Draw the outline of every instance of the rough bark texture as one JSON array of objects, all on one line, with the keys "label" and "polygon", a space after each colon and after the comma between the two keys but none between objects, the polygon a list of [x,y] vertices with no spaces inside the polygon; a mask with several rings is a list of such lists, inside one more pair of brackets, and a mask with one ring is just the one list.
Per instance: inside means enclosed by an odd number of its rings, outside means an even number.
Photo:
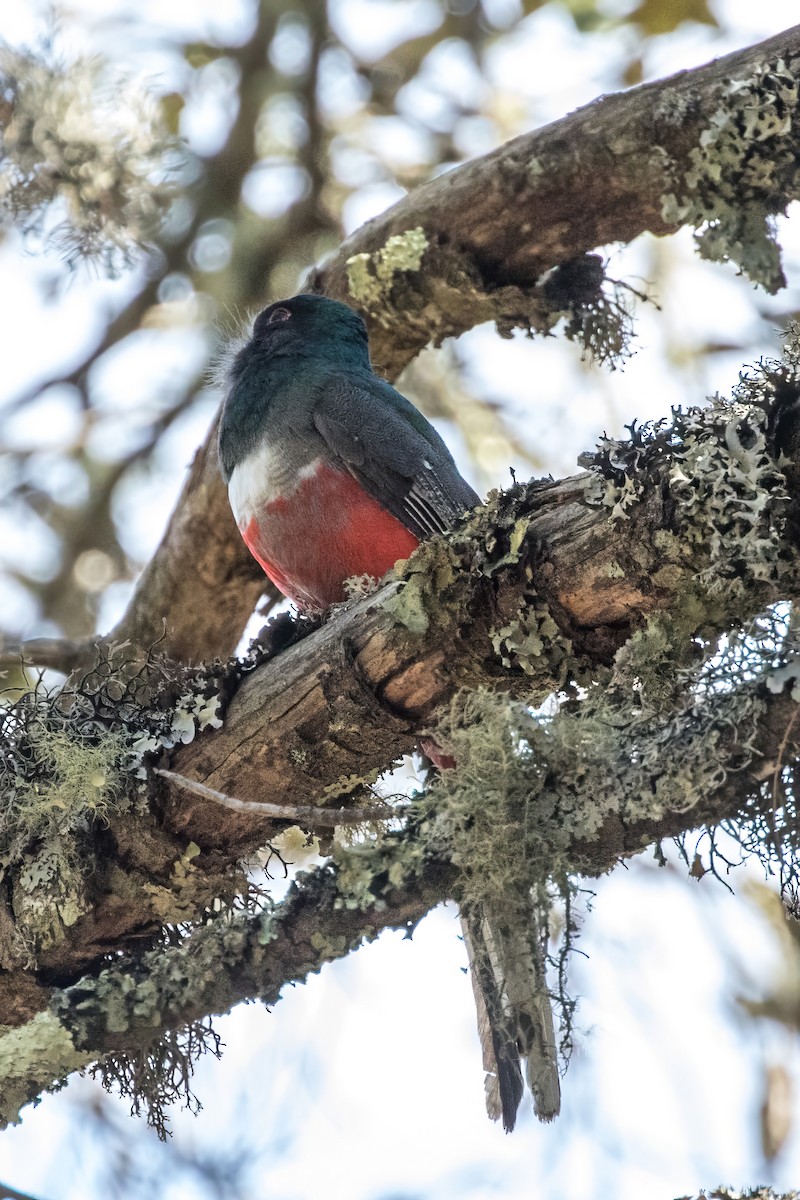
[{"label": "rough bark texture", "polygon": [[[604,96],[543,128],[521,135],[495,150],[420,187],[350,236],[334,259],[314,275],[314,286],[346,302],[353,301],[352,258],[362,254],[375,255],[392,237],[421,226],[431,248],[422,276],[402,279],[392,311],[371,314],[375,361],[392,377],[431,340],[456,335],[482,321],[495,320],[502,326],[524,325],[526,312],[542,297],[541,278],[554,267],[575,261],[588,251],[617,242],[628,243],[647,230],[659,236],[677,231],[683,221],[669,217],[665,197],[677,190],[695,168],[693,156],[730,81],[748,79],[761,64],[794,61],[800,52],[800,25],[764,42],[698,68],[621,93]],[[784,209],[786,197],[772,194],[773,212]],[[396,319],[403,323],[400,334],[393,327]],[[432,273],[426,268],[430,259],[437,265]]]},{"label": "rough bark texture", "polygon": [[[304,880],[275,911],[199,927],[176,947],[161,946],[141,956],[134,968],[124,959],[63,988],[42,989],[29,1011],[0,1035],[0,1123],[15,1122],[19,1109],[61,1078],[111,1052],[144,1050],[167,1029],[177,1029],[210,1013],[224,1013],[241,1000],[258,998],[274,1004],[286,984],[300,980],[391,927],[409,930],[435,905],[457,892],[457,872],[445,865],[432,863],[422,875],[413,874],[402,886],[372,882],[377,894],[356,903],[345,878],[329,867]],[[796,703],[785,696],[768,696],[757,736],[758,766],[752,771],[736,771],[717,795],[709,795],[698,810],[662,814],[657,820],[630,820],[620,810],[587,842],[576,829],[572,850],[575,867],[591,877],[604,874],[623,859],[656,842],[708,822],[738,815],[757,783],[779,772],[785,760],[800,753],[800,730],[795,723]],[[740,752],[735,729],[731,731],[729,750],[734,758]]]},{"label": "rough bark texture", "polygon": [[[412,587],[421,570],[431,585],[429,627],[423,632],[411,632],[395,609],[409,584],[391,583],[378,593],[345,607],[320,629],[247,678],[235,696],[222,729],[193,743],[175,755],[175,769],[220,791],[247,800],[270,799],[276,803],[341,803],[360,781],[371,780],[392,761],[412,751],[419,736],[458,689],[465,686],[521,686],[542,700],[554,687],[553,665],[546,655],[528,672],[502,669],[490,632],[505,625],[530,600],[532,575],[538,604],[555,616],[562,638],[570,640],[575,656],[607,665],[615,652],[649,615],[675,605],[705,561],[706,549],[698,544],[693,554],[682,548],[676,563],[657,545],[659,532],[669,528],[671,505],[657,487],[632,520],[611,521],[599,500],[597,477],[587,473],[562,481],[543,481],[507,494],[500,506],[481,515],[452,549],[453,566],[442,543],[425,545],[408,563]],[[166,827],[203,847],[245,852],[264,842],[272,823],[220,809],[172,788],[164,815]],[[492,558],[506,555],[509,536],[496,530],[521,529],[526,528],[515,558],[491,575]],[[500,542],[476,572],[473,557],[496,533]]]},{"label": "rough bark texture", "polygon": [[[521,485],[479,510],[452,537],[426,543],[381,591],[339,609],[324,626],[243,677],[220,730],[206,733],[173,754],[171,769],[241,800],[346,805],[350,796],[413,745],[458,688],[481,686],[521,692],[529,699],[541,699],[562,682],[564,669],[596,675],[649,616],[666,611],[690,639],[700,626],[707,637],[730,626],[732,608],[711,595],[720,577],[733,574],[746,579],[745,603],[751,613],[793,593],[798,568],[782,567],[778,581],[764,580],[761,560],[749,564],[738,536],[717,549],[711,572],[709,531],[686,523],[693,504],[670,491],[676,449],[639,473],[640,498],[627,516],[614,515],[604,501],[607,481],[596,471],[561,481]],[[234,870],[237,859],[258,849],[276,829],[275,821],[222,807],[160,780],[161,800],[154,820],[128,814],[111,816],[108,827],[97,831],[91,911],[64,929],[62,937],[38,954],[38,984],[67,982],[104,953],[156,932],[163,921],[179,922],[199,916],[218,897],[231,898],[243,882]],[[732,424],[742,432],[741,408],[727,420],[710,421],[703,453],[712,462],[717,449],[728,463]],[[46,1001],[47,991],[31,990],[26,972],[15,1020],[24,1020]],[[784,387],[781,447],[795,445],[794,392]],[[781,553],[796,565],[791,495],[785,494]],[[581,869],[605,871],[630,841],[612,841],[602,863],[581,863]],[[650,840],[675,830],[660,817],[646,828]],[[535,631],[537,648],[524,657],[519,647]],[[14,967],[12,940],[7,937],[4,966]],[[689,487],[689,499],[707,488],[707,478]],[[742,772],[733,797],[753,781]],[[190,844],[196,848],[189,868],[185,857]],[[14,988],[0,973],[7,994]]]},{"label": "rough bark texture", "polygon": [[[761,145],[759,128],[747,126],[747,110],[753,106],[752,90],[726,91],[731,80],[758,79],[765,65],[784,61],[792,72],[800,52],[799,25],[774,38],[690,72],[593,102],[562,120],[521,137],[422,186],[352,236],[328,265],[313,276],[309,286],[356,306],[369,322],[373,362],[391,380],[427,344],[495,319],[501,331],[541,326],[544,312],[554,315],[586,299],[587,268],[544,279],[549,270],[580,260],[586,251],[617,241],[630,241],[647,229],[661,235],[703,220],[703,204],[713,217],[713,203],[700,182],[689,179],[701,141],[722,106],[745,131],[736,153],[724,166],[725,194],[731,199],[753,193],[749,203],[778,213],[796,193],[796,180],[771,176],[760,189],[750,180],[752,152]],[[259,593],[259,581],[245,548],[237,538],[216,462],[214,429],[195,462],[163,540],[140,582],[129,610],[111,637],[147,646],[164,636],[164,649],[182,661],[201,661],[234,650]],[[367,254],[366,273],[379,269],[371,260],[391,238],[420,227],[428,244],[415,269],[387,268],[361,300],[350,287],[354,258]],[[671,222],[663,216],[667,196],[690,196],[697,206]],[[793,166],[800,154],[798,131],[791,128],[781,151]]]},{"label": "rough bark texture", "polygon": [[[751,503],[764,527],[759,541],[721,534],[719,514],[710,512],[709,475],[693,480],[671,444],[639,471],[636,449],[627,467],[520,487],[481,510],[449,539],[426,544],[379,592],[336,611],[324,626],[245,676],[228,707],[224,726],[173,753],[170,768],[241,800],[341,805],[412,746],[458,689],[481,685],[541,698],[567,679],[607,672],[616,652],[656,614],[667,614],[685,638],[710,637],[774,601],[796,597],[800,464],[795,379],[782,405],[752,476],[775,481],[775,515],[767,483]],[[738,210],[763,220],[797,194],[799,28],[697,71],[601,101],[425,186],[350,239],[313,285],[359,305],[371,321],[374,358],[391,377],[426,343],[494,318],[505,332],[516,325],[546,328],[558,311],[579,311],[593,266],[567,266],[602,243],[712,220],[735,258],[736,222],[703,177],[701,148],[708,149],[708,131],[730,122],[738,140],[720,165],[724,187],[743,198]],[[371,865],[359,891],[356,854],[302,882],[276,912],[198,926],[180,947],[159,944],[162,925],[194,920],[243,891],[237,860],[265,842],[276,822],[208,803],[159,778],[148,815],[116,814],[96,829],[84,885],[92,905],[27,967],[14,936],[16,894],[9,885],[0,903],[0,1117],[8,1121],[42,1088],[106,1052],[143,1046],[153,1034],[254,995],[276,1000],[281,988],[389,926],[407,927],[458,887],[454,871],[438,861],[398,878]],[[186,663],[225,654],[234,647],[263,585],[236,534],[218,474],[213,438],[199,453],[169,528],[112,640],[147,648],[164,634],[163,649]],[[793,700],[764,693],[758,721],[749,732],[756,756],[742,768],[736,728],[717,750],[731,768],[724,783],[692,809],[631,817],[623,799],[591,839],[580,826],[567,828],[569,867],[596,875],[660,838],[736,813],[800,748]],[[728,454],[723,474],[710,482],[728,487],[747,451],[738,413],[723,429],[690,432],[709,439],[705,463]],[[770,133],[752,119],[764,93],[782,108]],[[769,255],[759,243],[749,265],[771,285]],[[753,168],[765,144],[779,165],[768,179]],[[133,959],[103,964],[103,955],[123,950]],[[792,454],[785,481],[778,468],[781,453]]]}]

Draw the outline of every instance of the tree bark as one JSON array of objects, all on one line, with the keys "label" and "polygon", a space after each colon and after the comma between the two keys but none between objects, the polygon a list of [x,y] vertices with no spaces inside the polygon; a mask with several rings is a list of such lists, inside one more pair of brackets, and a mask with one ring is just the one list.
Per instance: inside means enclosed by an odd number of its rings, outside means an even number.
[{"label": "tree bark", "polygon": [[[800,192],[796,163],[800,160],[800,128],[791,96],[780,102],[789,127],[770,139],[753,119],[759,97],[766,95],[765,112],[773,113],[763,72],[781,62],[796,86],[800,56],[800,25],[778,36],[694,70],[598,100],[563,119],[525,135],[422,186],[355,233],[325,267],[312,274],[309,287],[354,305],[369,322],[373,362],[391,380],[431,339],[436,343],[493,319],[506,335],[514,328],[549,327],[559,313],[572,310],[598,294],[592,267],[579,266],[585,252],[617,241],[628,242],[648,230],[660,235],[716,217],[715,200],[765,215],[782,211]],[[110,637],[146,648],[158,641],[174,659],[194,663],[229,654],[237,644],[264,584],[235,530],[216,461],[216,435],[214,426],[193,467],[161,544],[142,576],[128,611]],[[384,270],[383,286],[361,301],[352,292],[353,261],[366,254],[366,273],[378,269],[375,260],[390,238],[420,228],[427,244],[415,269]],[[739,133],[722,166],[715,196],[697,162],[715,156],[704,148],[704,137],[724,117]],[[760,177],[754,167],[772,153],[784,166]],[[664,217],[675,208],[666,198],[685,200],[683,216]]]},{"label": "tree bark", "polygon": [[[709,410],[699,453],[719,475],[686,480],[679,447],[662,437],[654,464],[646,459],[625,479],[639,497],[623,516],[608,506],[607,487],[625,492],[598,469],[569,479],[520,485],[476,511],[460,531],[424,544],[381,591],[339,608],[321,628],[241,678],[220,730],[204,733],[172,754],[171,770],[247,803],[365,806],[358,792],[417,742],[460,688],[486,687],[515,692],[534,703],[575,677],[600,678],[632,634],[657,613],[667,614],[689,646],[701,628],[706,640],[729,628],[738,611],[756,614],[778,599],[792,598],[799,575],[792,509],[798,502],[760,447],[751,452],[775,495],[774,529],[753,531],[753,562],[736,526],[712,553],[713,525],[696,524],[709,492],[739,464],[737,439],[750,440],[742,403],[720,416]],[[152,818],[111,813],[107,827],[98,831],[91,912],[63,930],[62,938],[38,954],[37,990],[30,991],[31,972],[13,973],[28,982],[14,1020],[24,1020],[46,1001],[46,986],[70,980],[108,951],[155,933],[161,924],[197,918],[216,896],[232,897],[243,881],[234,871],[239,859],[259,849],[280,826],[273,819],[215,804],[159,777],[160,798]],[[800,439],[795,437],[797,384],[784,379],[771,424],[782,436],[773,456],[794,445],[786,474],[800,480]],[[777,538],[773,551],[781,572],[770,579],[759,556],[767,532]],[[755,502],[748,492],[728,505],[748,519]],[[726,576],[736,582],[735,604],[715,595]],[[766,513],[774,499],[762,491],[756,505]],[[620,444],[612,457],[622,463],[627,452]],[[753,421],[763,420],[763,408],[753,405]],[[660,837],[660,815],[649,832]],[[9,997],[15,987],[0,973]],[[190,871],[185,853],[193,845]]]},{"label": "tree bark", "polygon": [[[458,892],[458,873],[451,865],[432,862],[422,872],[412,868],[399,885],[391,883],[388,870],[374,869],[369,898],[351,891],[346,853],[340,871],[325,866],[304,877],[274,911],[198,926],[175,947],[161,946],[140,956],[135,964],[120,960],[67,986],[44,989],[34,1012],[15,1028],[0,1029],[0,1125],[17,1121],[20,1108],[71,1073],[111,1053],[144,1051],[167,1030],[180,1028],[211,1013],[221,1014],[246,998],[276,1003],[286,985],[301,980],[391,927],[410,931],[429,910]],[[800,726],[795,720],[797,704],[786,695],[772,695],[764,690],[764,708],[755,741],[755,767],[744,771],[733,768],[724,785],[694,810],[662,813],[657,819],[630,820],[622,803],[590,840],[580,828],[569,829],[574,868],[590,877],[603,875],[620,861],[655,843],[703,825],[740,815],[760,783],[778,776],[786,761],[800,753]],[[732,728],[727,749],[733,764],[740,751],[736,730]]]},{"label": "tree bark", "polygon": [[[337,610],[321,628],[242,678],[218,732],[205,734],[173,754],[170,769],[242,801],[341,806],[415,744],[459,688],[502,688],[534,702],[571,679],[607,675],[618,651],[657,614],[669,617],[684,639],[711,638],[771,603],[796,596],[800,448],[794,411],[800,387],[788,373],[779,404],[773,391],[770,445],[756,469],[774,482],[774,499],[764,483],[752,506],[753,523],[771,518],[757,539],[722,530],[702,465],[727,454],[720,479],[727,488],[747,454],[747,421],[739,410],[723,428],[708,431],[708,450],[694,479],[671,442],[640,466],[636,445],[623,466],[597,459],[598,471],[511,489],[448,538],[425,544],[379,592]],[[505,333],[516,325],[548,329],[560,311],[574,314],[597,301],[597,280],[582,254],[604,243],[709,220],[731,257],[738,253],[729,190],[756,226],[798,194],[797,78],[800,26],[775,39],[702,68],[595,104],[424,186],[351,238],[311,285],[358,305],[370,321],[374,358],[391,377],[424,345],[493,318]],[[163,925],[194,921],[243,890],[236,864],[276,830],[276,821],[203,800],[161,777],[149,815],[117,814],[94,832],[93,874],[85,877],[94,906],[24,970],[14,945],[13,888],[0,907],[0,986],[6,1029],[0,1036],[0,1113],[7,1121],[42,1088],[106,1052],[142,1047],[157,1029],[174,1027],[251,995],[276,1000],[281,988],[389,926],[406,927],[458,888],[457,873],[446,863],[428,862],[412,877],[402,857],[403,835],[370,845],[366,893],[353,889],[354,855],[301,881],[277,912],[196,927],[179,946],[134,953],[136,943],[152,944]],[[165,536],[112,640],[147,650],[154,642],[183,663],[225,655],[234,648],[264,584],[236,533],[219,477],[213,433],[198,455]],[[800,748],[792,700],[764,692],[759,723],[750,731],[755,757],[742,768],[736,727],[718,751],[731,765],[718,789],[689,810],[631,818],[621,795],[592,839],[579,827],[567,828],[569,868],[593,875],[663,837],[737,814]],[[739,245],[744,265],[774,285],[774,264],[750,221],[754,246]],[[722,128],[731,135],[719,170],[703,174]],[[775,174],[757,170],[763,153],[774,156]],[[103,955],[124,950],[132,957],[102,966]]]}]

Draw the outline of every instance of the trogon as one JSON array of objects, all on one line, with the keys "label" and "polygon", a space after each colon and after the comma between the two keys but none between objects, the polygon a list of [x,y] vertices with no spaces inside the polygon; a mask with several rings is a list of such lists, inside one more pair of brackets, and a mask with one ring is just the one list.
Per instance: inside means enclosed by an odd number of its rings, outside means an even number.
[{"label": "trogon", "polygon": [[[255,320],[250,340],[237,352],[228,370],[219,439],[219,457],[234,516],[247,547],[279,590],[305,610],[320,611],[345,598],[344,580],[364,575],[381,578],[397,560],[408,556],[424,538],[445,532],[481,499],[459,473],[441,437],[414,405],[371,370],[366,326],[358,314],[342,303],[318,295],[301,295],[269,305]],[[543,969],[517,945],[510,949],[505,922],[481,910],[462,915],[487,1071],[487,1106],[492,1117],[502,1116],[507,1129],[513,1128],[523,1087],[519,1056],[527,1058],[527,1074],[537,1112],[544,1120],[556,1115],[560,1100],[552,1020],[543,985]]]},{"label": "trogon", "polygon": [[441,437],[414,405],[371,370],[366,326],[358,314],[342,303],[317,295],[299,295],[266,308],[255,321],[251,340],[238,352],[230,369],[219,439],[220,460],[234,515],[247,547],[279,590],[306,610],[320,610],[346,598],[343,585],[348,577],[366,575],[380,579],[398,559],[406,558],[423,538],[444,532],[481,500],[459,473]]}]

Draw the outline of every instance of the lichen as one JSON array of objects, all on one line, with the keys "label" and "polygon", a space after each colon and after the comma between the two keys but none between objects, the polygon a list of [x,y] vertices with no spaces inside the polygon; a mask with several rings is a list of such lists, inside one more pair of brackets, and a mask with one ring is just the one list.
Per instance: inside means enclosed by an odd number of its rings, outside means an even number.
[{"label": "lichen", "polygon": [[431,852],[427,838],[421,834],[413,817],[413,830],[391,831],[355,844],[345,845],[338,841],[332,848],[332,860],[336,868],[336,908],[361,911],[382,911],[386,906],[385,896],[392,890],[406,886],[417,878],[434,856]]},{"label": "lichen", "polygon": [[[732,777],[746,770],[760,757],[756,740],[765,705],[763,680],[775,688],[797,682],[793,653],[779,619],[730,637],[724,645],[699,639],[696,632],[702,604],[688,596],[671,615],[651,620],[618,650],[610,680],[575,690],[541,710],[497,692],[463,692],[456,696],[436,732],[440,747],[457,761],[457,769],[442,772],[415,805],[411,824],[421,846],[401,858],[407,873],[430,859],[444,859],[459,871],[453,891],[465,911],[501,923],[509,944],[528,942],[533,960],[546,935],[552,906],[559,902],[569,914],[568,931],[555,962],[562,1013],[562,1050],[569,1046],[573,1002],[566,987],[565,960],[577,933],[573,911],[582,886],[578,875],[583,861],[591,867],[593,843],[610,827],[641,825],[645,832],[665,816],[695,811],[698,825],[708,817],[708,805]],[[360,877],[348,862],[347,889],[362,904],[375,897],[375,878],[386,879],[389,869],[373,856],[364,860]],[[766,830],[749,847],[766,861],[774,846]],[[748,656],[745,670],[741,658],[746,643]]]},{"label": "lichen", "polygon": [[4,96],[0,119],[0,209],[29,232],[46,228],[45,212],[54,201],[60,201],[60,218],[49,237],[73,262],[94,257],[112,274],[134,261],[136,248],[146,245],[162,219],[173,194],[164,169],[165,156],[175,143],[165,128],[156,98],[143,93],[133,80],[117,77],[99,58],[79,58],[69,63],[56,62],[46,50],[37,55],[5,46],[0,49],[0,91]]},{"label": "lichen", "polygon": [[[262,912],[222,914],[193,929],[189,937],[141,955],[135,972],[122,971],[118,962],[54,995],[53,1012],[63,1028],[60,1034],[75,1046],[94,1047],[106,1041],[110,1032],[122,1042],[141,1048],[108,1055],[92,1069],[106,1087],[130,1099],[134,1113],[144,1112],[161,1137],[167,1133],[165,1107],[179,1099],[196,1112],[198,1106],[189,1089],[193,1063],[205,1050],[219,1056],[220,1041],[208,1022],[192,1024],[182,1030],[167,1029],[177,1015],[196,1008],[198,995],[202,994],[209,1009],[224,1011],[232,1004],[242,977],[264,975],[264,1001],[275,1002],[284,978],[265,967],[264,948],[272,946],[281,935],[282,922],[295,904],[328,907],[336,893],[335,872],[327,865],[300,875],[280,906],[267,900]],[[309,949],[305,962],[293,952],[294,978],[301,979],[354,948],[370,933],[359,925],[352,934],[313,935],[304,943]],[[73,1066],[84,1066],[90,1056],[87,1051]]]},{"label": "lichen", "polygon": [[0,1079],[2,1083],[0,1110],[0,1125],[18,1123],[20,1110],[29,1100],[32,1087],[55,1091],[71,1072],[85,1066],[91,1057],[77,1048],[73,1039],[55,1015],[48,1011],[41,1011],[24,1025],[17,1028],[0,1027]]},{"label": "lichen", "polygon": [[455,864],[461,873],[460,891],[468,903],[498,905],[504,900],[570,874],[576,869],[575,842],[595,840],[609,817],[645,821],[698,807],[724,783],[732,759],[722,751],[735,727],[741,734],[736,756],[737,770],[753,758],[752,738],[763,703],[755,686],[733,694],[684,694],[684,705],[675,702],[675,673],[664,683],[664,658],[672,659],[671,640],[655,622],[624,650],[612,689],[590,688],[583,700],[556,713],[536,711],[505,696],[486,692],[459,695],[436,734],[444,747],[457,758],[458,770],[442,773],[425,801],[427,815],[421,827],[429,848]]},{"label": "lichen", "polygon": [[604,438],[595,454],[581,456],[581,464],[597,471],[605,483],[602,501],[615,521],[629,518],[639,505],[664,490],[674,510],[671,530],[660,533],[659,547],[672,569],[692,558],[695,582],[713,598],[744,598],[758,582],[778,589],[793,572],[793,560],[787,540],[791,499],[775,434],[782,408],[800,387],[800,363],[797,328],[788,332],[782,361],[767,361],[743,373],[730,399],[715,396],[706,408],[674,409],[671,417],[641,427],[631,424],[627,441]]},{"label": "lichen", "polygon": [[375,593],[379,588],[380,584],[380,580],[375,577],[368,574],[363,574],[349,577],[343,581],[343,590],[348,600],[359,599]]},{"label": "lichen", "polygon": [[9,880],[15,917],[16,952],[28,966],[34,963],[38,952],[53,945],[92,907],[87,890],[85,852],[92,823],[107,820],[110,812],[123,802],[123,776],[124,740],[120,732],[73,729],[63,723],[54,709],[49,711],[27,695],[0,715],[0,786],[3,802],[0,817],[0,878]]},{"label": "lichen", "polygon": [[556,689],[575,677],[576,669],[581,670],[575,659],[571,641],[564,637],[549,611],[544,608],[533,593],[526,593],[514,617],[507,623],[490,631],[490,638],[495,651],[504,667],[518,669],[528,675],[541,677],[545,661],[547,675]]},{"label": "lichen", "polygon": [[800,195],[800,170],[797,147],[798,85],[796,75],[782,59],[756,66],[748,78],[728,80],[721,90],[719,100],[689,158],[690,167],[663,198],[662,217],[671,225],[689,223],[698,228],[695,237],[702,257],[716,261],[734,260],[751,279],[773,294],[785,284],[773,222],[774,214],[784,211],[789,200]]},{"label": "lichen", "polygon": [[209,1020],[192,1022],[182,1029],[165,1031],[156,1041],[132,1054],[110,1054],[89,1070],[92,1077],[98,1078],[105,1088],[130,1101],[132,1116],[146,1116],[147,1122],[163,1142],[169,1134],[167,1109],[178,1102],[195,1115],[202,1110],[202,1105],[190,1088],[195,1063],[202,1055],[209,1054],[218,1059],[222,1056],[222,1041]]},{"label": "lichen", "polygon": [[[117,816],[143,806],[136,779],[146,777],[147,755],[192,739],[198,730],[220,725],[222,668],[203,668],[177,676],[164,665],[150,662],[142,669],[104,659],[60,692],[49,691],[40,684],[0,709],[0,877],[9,889],[15,921],[15,950],[20,961],[30,966],[91,908],[95,832]],[[169,889],[153,884],[154,912],[161,911],[166,921],[190,915],[179,895],[186,887],[190,862],[176,863]]]},{"label": "lichen", "polygon": [[388,326],[390,317],[386,310],[396,274],[418,271],[429,242],[422,227],[416,227],[402,233],[390,236],[383,247],[371,253],[361,253],[351,256],[347,261],[348,284],[351,297],[369,313]]},{"label": "lichen", "polygon": [[445,628],[456,619],[458,606],[454,592],[460,581],[458,556],[455,547],[438,538],[421,544],[409,560],[402,560],[395,564],[394,573],[400,580],[400,586],[390,592],[382,603],[385,610],[412,634],[425,634],[432,619]]},{"label": "lichen", "polygon": [[[82,733],[59,725],[52,714],[32,712],[29,704],[0,715],[0,729],[4,738],[0,775],[4,803],[0,824],[0,874],[31,842],[66,836],[85,827],[90,819],[105,819],[122,792],[124,739],[119,731]],[[22,725],[14,717],[23,712],[31,718]]]},{"label": "lichen", "polygon": [[320,792],[319,803],[324,804],[341,797],[349,797],[358,789],[373,784],[380,774],[380,770],[376,769],[363,774],[353,773],[342,776],[325,786]]}]

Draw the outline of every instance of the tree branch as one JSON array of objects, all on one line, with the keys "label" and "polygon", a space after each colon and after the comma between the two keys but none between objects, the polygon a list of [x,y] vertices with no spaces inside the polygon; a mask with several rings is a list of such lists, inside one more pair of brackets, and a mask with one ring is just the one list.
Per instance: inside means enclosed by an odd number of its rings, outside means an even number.
[{"label": "tree branch", "polygon": [[[0,1034],[0,1123],[15,1123],[22,1107],[71,1073],[115,1051],[144,1051],[168,1029],[179,1028],[207,1015],[225,1013],[239,1001],[256,998],[274,1004],[287,984],[301,980],[389,928],[411,930],[437,903],[458,894],[458,871],[435,860],[423,865],[402,853],[404,833],[391,836],[374,848],[339,851],[339,868],[324,866],[302,876],[275,909],[198,926],[176,946],[160,946],[132,961],[119,961],[67,987],[51,989],[46,1007],[25,1024]],[[656,840],[740,813],[754,790],[784,764],[775,756],[780,747],[795,758],[800,750],[795,701],[763,690],[763,710],[755,743],[755,768],[742,771],[735,767],[741,749],[734,729],[720,757],[720,768],[732,767],[722,786],[695,810],[661,813],[657,819],[632,820],[626,815],[627,797],[614,797],[614,809],[592,839],[586,839],[582,814],[559,811],[554,818],[560,834],[568,836],[574,869],[592,877],[604,874],[622,858],[638,853]],[[665,765],[665,771],[682,769],[678,761]],[[402,883],[392,882],[404,862]]]},{"label": "tree branch", "polygon": [[169,781],[181,789],[235,812],[252,814],[262,818],[266,816],[279,820],[296,822],[308,829],[321,828],[335,828],[351,824],[360,824],[399,819],[403,814],[402,808],[383,805],[360,809],[344,808],[331,810],[312,805],[282,805],[264,801],[246,801],[217,791],[175,772],[155,767],[154,774]]},{"label": "tree branch", "polygon": [[[793,446],[787,476],[800,461],[800,440],[793,436],[800,383],[788,368],[766,368],[764,379],[754,381],[749,418],[744,397],[678,418],[684,424],[602,450],[595,470],[568,479],[520,485],[478,510],[459,532],[424,544],[381,591],[336,609],[324,626],[240,678],[221,727],[175,749],[171,770],[246,804],[244,811],[210,802],[164,780],[151,817],[111,810],[99,853],[82,886],[94,889],[85,912],[38,952],[38,979],[48,984],[72,979],[109,949],[152,934],[165,922],[191,921],[219,896],[232,896],[242,881],[231,874],[238,860],[258,849],[303,806],[360,808],[359,791],[413,746],[462,687],[511,691],[534,703],[574,679],[602,680],[621,648],[658,613],[671,623],[664,639],[691,651],[700,636],[712,647],[716,634],[795,594],[800,570],[793,512],[800,494],[787,488],[775,462]],[[274,806],[285,806],[286,820],[276,827]],[[28,1001],[35,1012],[42,999],[37,991]],[[648,834],[659,836],[659,817]]]},{"label": "tree branch", "polygon": [[[423,346],[492,319],[506,334],[514,327],[550,329],[560,313],[574,313],[598,301],[599,277],[591,263],[569,267],[589,250],[617,241],[628,242],[647,230],[659,234],[711,222],[700,251],[710,257],[732,257],[773,289],[781,281],[776,248],[768,242],[766,220],[799,194],[800,126],[796,113],[797,66],[800,59],[800,25],[778,36],[694,70],[598,101],[417,188],[396,205],[352,235],[326,267],[314,273],[309,286],[359,307],[369,322],[373,361],[392,380]],[[130,608],[110,637],[146,648],[159,639],[166,621],[165,650],[178,660],[193,662],[232,651],[256,602],[261,581],[235,529],[216,462],[214,429],[197,457],[161,545],[140,580]],[[399,268],[379,256],[389,238],[420,228],[425,245],[416,258],[397,249]]]},{"label": "tree branch", "polygon": [[[734,404],[676,416],[672,427],[602,448],[582,476],[515,487],[476,512],[460,531],[422,546],[379,592],[334,611],[323,627],[242,677],[220,728],[176,749],[171,766],[181,775],[245,803],[238,810],[188,794],[165,779],[148,812],[118,811],[92,826],[91,869],[78,873],[86,905],[35,951],[36,969],[22,969],[18,924],[23,898],[12,870],[0,912],[0,989],[10,1030],[0,1036],[0,1111],[9,1120],[35,1092],[106,1052],[143,1046],[156,1033],[254,995],[276,1000],[281,988],[389,926],[407,927],[442,898],[459,892],[459,875],[427,853],[412,827],[337,855],[338,865],[306,876],[274,912],[199,925],[184,941],[99,968],[106,952],[129,949],[138,936],[152,943],[164,925],[196,920],[243,892],[234,864],[276,829],[274,810],[252,811],[264,795],[292,821],[299,806],[351,806],[361,787],[413,746],[462,687],[504,689],[532,702],[575,680],[597,681],[620,669],[656,614],[665,622],[664,644],[689,655],[776,601],[797,596],[798,559],[800,350],[796,339],[783,367],[771,366]],[[769,254],[754,228],[795,194],[798,30],[690,74],[597,104],[424,187],[350,241],[316,282],[333,293],[356,290],[373,324],[376,358],[394,372],[426,340],[486,319],[545,327],[560,308],[575,313],[585,302],[562,275],[556,300],[540,273],[609,238],[706,221],[733,254],[738,215],[710,199],[701,150],[727,126],[734,143],[722,157],[723,185],[742,189],[742,259],[758,246],[766,256],[748,263],[771,285]],[[233,527],[210,443],[200,452],[167,533],[113,639],[149,648],[167,622],[165,650],[188,661],[232,648],[262,586]],[[747,685],[739,691],[758,701],[744,722],[733,706],[714,743],[721,778],[696,802],[669,807],[658,788],[673,769],[672,796],[684,763],[668,763],[632,808],[624,788],[602,796],[602,818],[567,805],[551,818],[563,869],[596,875],[657,839],[740,813],[800,750],[800,731],[792,699]],[[773,155],[783,174],[762,187],[757,156]],[[387,238],[419,228],[423,233],[384,254]],[[599,177],[608,183],[609,207],[592,211]],[[764,130],[757,114],[782,107],[783,119]],[[603,764],[582,750],[581,767],[599,773]],[[510,210],[524,216],[510,236],[504,226]],[[35,902],[47,906],[44,884]],[[569,207],[582,194],[580,215]]]},{"label": "tree branch", "polygon": [[73,670],[87,655],[89,644],[66,639],[41,637],[22,641],[0,635],[0,671],[5,667],[17,667],[29,665],[53,669],[66,674]]}]

